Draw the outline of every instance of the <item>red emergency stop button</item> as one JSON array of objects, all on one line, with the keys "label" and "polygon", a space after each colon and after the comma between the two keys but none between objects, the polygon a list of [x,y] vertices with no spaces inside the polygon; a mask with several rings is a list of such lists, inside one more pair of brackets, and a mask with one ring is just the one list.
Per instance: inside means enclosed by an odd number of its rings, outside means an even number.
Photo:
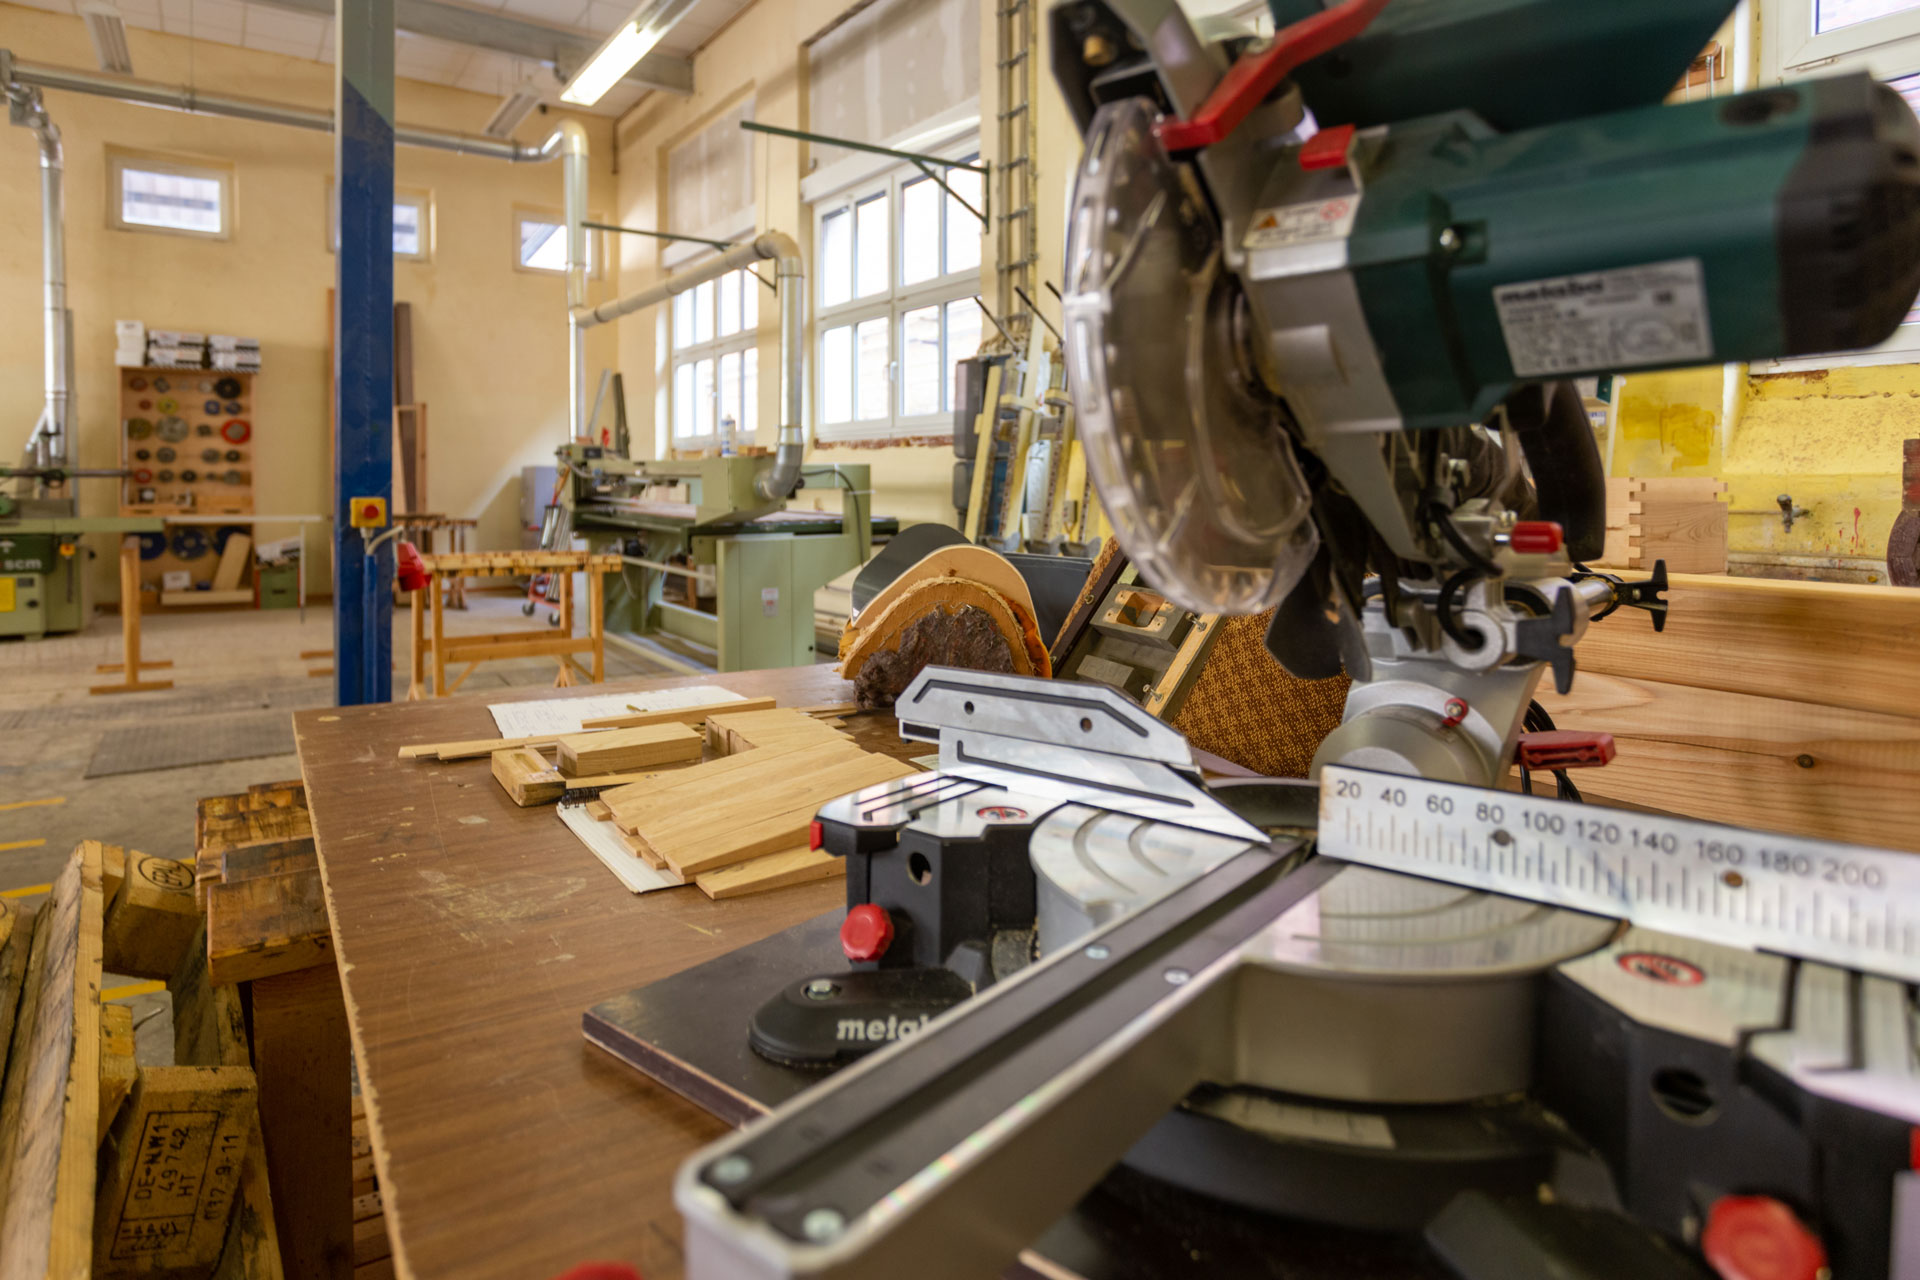
[{"label": "red emergency stop button", "polygon": [[1554,554],[1560,551],[1564,542],[1563,528],[1559,523],[1548,521],[1523,521],[1515,524],[1509,536],[1509,544],[1512,550],[1521,554]]},{"label": "red emergency stop button", "polygon": [[1701,1240],[1702,1253],[1723,1280],[1818,1280],[1827,1270],[1827,1257],[1818,1238],[1782,1202],[1766,1196],[1726,1196],[1713,1204]]},{"label": "red emergency stop button", "polygon": [[872,903],[863,903],[850,909],[840,929],[840,938],[843,952],[849,960],[857,962],[876,961],[884,955],[896,934],[886,909]]}]

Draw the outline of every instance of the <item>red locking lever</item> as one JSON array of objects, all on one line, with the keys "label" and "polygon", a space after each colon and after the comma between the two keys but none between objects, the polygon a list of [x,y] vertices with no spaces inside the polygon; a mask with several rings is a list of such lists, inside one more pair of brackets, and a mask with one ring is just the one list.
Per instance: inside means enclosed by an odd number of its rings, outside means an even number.
[{"label": "red locking lever", "polygon": [[1157,138],[1170,153],[1197,150],[1221,141],[1295,69],[1360,35],[1385,7],[1389,0],[1347,0],[1343,3],[1295,23],[1278,32],[1266,50],[1239,58],[1190,120],[1163,120],[1156,128]]},{"label": "red locking lever", "polygon": [[1613,736],[1607,732],[1561,731],[1523,733],[1519,738],[1516,762],[1529,770],[1549,770],[1603,766],[1611,761],[1616,754]]}]

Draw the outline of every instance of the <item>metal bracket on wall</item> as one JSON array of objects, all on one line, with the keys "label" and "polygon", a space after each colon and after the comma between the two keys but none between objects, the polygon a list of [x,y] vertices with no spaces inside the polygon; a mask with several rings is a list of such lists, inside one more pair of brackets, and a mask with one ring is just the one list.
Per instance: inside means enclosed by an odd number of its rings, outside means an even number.
[{"label": "metal bracket on wall", "polygon": [[[911,163],[986,226],[990,225],[991,193],[987,181],[991,171],[986,165],[960,162],[937,156],[894,149],[833,136],[772,126],[753,121],[741,121],[741,129],[802,141],[890,157]],[[983,211],[953,189],[943,175],[943,171],[957,169],[977,174],[983,178],[982,191],[987,210]]]}]

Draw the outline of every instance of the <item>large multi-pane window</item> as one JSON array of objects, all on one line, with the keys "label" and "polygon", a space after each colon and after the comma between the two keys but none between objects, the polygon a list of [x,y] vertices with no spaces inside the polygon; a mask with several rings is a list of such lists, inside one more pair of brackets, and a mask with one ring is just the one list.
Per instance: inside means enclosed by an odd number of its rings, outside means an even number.
[{"label": "large multi-pane window", "polygon": [[983,209],[980,174],[960,168],[942,172],[951,192],[915,168],[910,168],[865,183],[837,198],[816,202],[816,427],[822,439],[882,438],[896,435],[943,434],[950,428],[954,363],[977,352],[983,321],[978,302],[982,223],[971,209]]},{"label": "large multi-pane window", "polygon": [[232,233],[232,167],[215,162],[167,158],[109,148],[109,224],[118,229],[159,231],[223,239]]},{"label": "large multi-pane window", "polygon": [[761,294],[765,287],[759,275],[743,268],[679,293],[673,299],[670,324],[672,347],[672,445],[679,449],[699,449],[732,442],[743,447],[752,442],[757,425],[757,335]]}]

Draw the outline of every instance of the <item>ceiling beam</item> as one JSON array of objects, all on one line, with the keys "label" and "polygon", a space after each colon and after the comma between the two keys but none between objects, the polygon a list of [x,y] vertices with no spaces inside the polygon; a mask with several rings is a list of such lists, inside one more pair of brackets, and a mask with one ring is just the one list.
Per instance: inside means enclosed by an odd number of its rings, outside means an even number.
[{"label": "ceiling beam", "polygon": [[[395,28],[413,34],[549,64],[563,80],[599,48],[600,38],[530,22],[503,14],[483,12],[436,0],[394,0]],[[648,88],[683,95],[693,92],[692,59],[655,52],[642,59],[624,79]],[[334,0],[253,0],[275,8],[327,18],[334,17]]]}]

